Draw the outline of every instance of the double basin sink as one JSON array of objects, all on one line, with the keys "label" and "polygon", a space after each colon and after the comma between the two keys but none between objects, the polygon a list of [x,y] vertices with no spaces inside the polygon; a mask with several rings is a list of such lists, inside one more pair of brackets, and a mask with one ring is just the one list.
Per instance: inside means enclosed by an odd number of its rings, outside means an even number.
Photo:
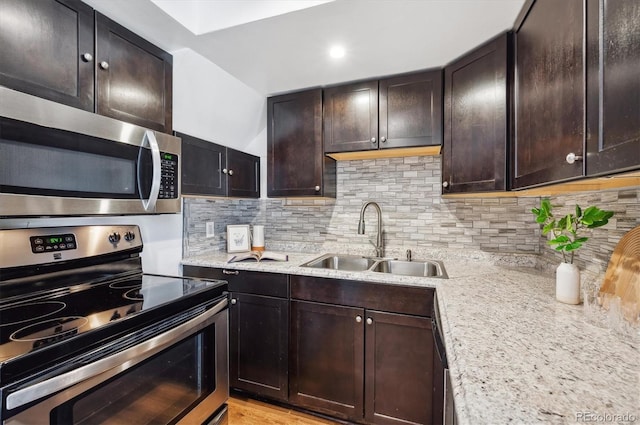
[{"label": "double basin sink", "polygon": [[301,265],[304,267],[332,270],[351,271],[355,272],[368,271],[397,275],[421,277],[448,278],[443,263],[435,260],[419,261],[406,261],[391,259],[352,255],[330,254],[326,254]]}]

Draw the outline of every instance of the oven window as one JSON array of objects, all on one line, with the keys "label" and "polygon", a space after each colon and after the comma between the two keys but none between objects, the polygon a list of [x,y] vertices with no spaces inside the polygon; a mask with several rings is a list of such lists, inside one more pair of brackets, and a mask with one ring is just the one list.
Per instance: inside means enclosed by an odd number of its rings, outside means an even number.
[{"label": "oven window", "polygon": [[176,422],[195,405],[214,391],[215,379],[215,357],[211,348],[214,340],[213,331],[210,329],[196,334],[115,377],[89,392],[83,394],[63,404],[52,411],[51,423],[79,424],[167,424]]}]

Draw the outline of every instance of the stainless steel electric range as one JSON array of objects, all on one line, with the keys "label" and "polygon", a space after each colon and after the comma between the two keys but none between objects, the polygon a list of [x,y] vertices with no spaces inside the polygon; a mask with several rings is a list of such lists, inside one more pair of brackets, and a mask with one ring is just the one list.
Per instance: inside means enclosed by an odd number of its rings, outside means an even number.
[{"label": "stainless steel electric range", "polygon": [[140,254],[143,248],[138,226],[80,226],[75,227],[0,230],[0,386],[1,404],[0,421],[5,424],[47,423],[51,424],[150,423],[225,423],[228,392],[228,315],[226,282],[143,274]]}]

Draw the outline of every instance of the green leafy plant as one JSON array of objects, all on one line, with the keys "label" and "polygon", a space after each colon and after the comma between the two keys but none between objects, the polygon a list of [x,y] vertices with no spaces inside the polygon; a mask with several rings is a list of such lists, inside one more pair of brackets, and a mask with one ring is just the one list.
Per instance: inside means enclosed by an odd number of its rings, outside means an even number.
[{"label": "green leafy plant", "polygon": [[581,247],[589,238],[584,236],[579,236],[579,232],[586,228],[595,228],[604,226],[613,215],[613,211],[602,210],[595,206],[591,206],[583,210],[577,204],[575,208],[575,214],[572,213],[565,215],[558,219],[552,214],[552,206],[548,198],[541,199],[540,208],[533,208],[532,212],[536,217],[536,222],[542,225],[542,234],[547,235],[550,231],[554,237],[546,243],[550,245],[555,246],[555,250],[562,252],[564,262],[573,264],[575,251]]}]

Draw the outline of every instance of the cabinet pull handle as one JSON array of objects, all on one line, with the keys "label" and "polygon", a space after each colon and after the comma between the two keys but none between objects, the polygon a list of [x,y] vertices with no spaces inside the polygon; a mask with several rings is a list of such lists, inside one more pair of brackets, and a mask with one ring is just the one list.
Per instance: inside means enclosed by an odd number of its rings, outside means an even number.
[{"label": "cabinet pull handle", "polygon": [[229,270],[223,269],[223,274],[228,275],[239,275],[239,271],[237,270]]},{"label": "cabinet pull handle", "polygon": [[442,186],[443,188],[447,188],[449,185],[448,181],[444,181],[442,184]]},{"label": "cabinet pull handle", "polygon": [[320,191],[320,186],[318,185],[315,186],[315,191],[318,192],[316,191]]},{"label": "cabinet pull handle", "polygon": [[359,315],[356,316],[356,321],[357,323],[361,323],[362,321],[362,317]]},{"label": "cabinet pull handle", "polygon": [[222,171],[223,174],[228,174],[228,171],[225,167]]},{"label": "cabinet pull handle", "polygon": [[366,323],[368,324],[366,325],[371,325],[373,322],[372,318],[367,318]]},{"label": "cabinet pull handle", "polygon": [[229,170],[228,173],[231,177],[233,174],[233,170]]},{"label": "cabinet pull handle", "polygon": [[82,60],[85,62],[91,62],[93,60],[93,56],[89,53],[84,53],[82,56]]},{"label": "cabinet pull handle", "polygon": [[237,299],[233,299],[232,297],[231,302],[232,306],[233,305],[237,304]]},{"label": "cabinet pull handle", "polygon": [[383,135],[380,139],[381,142],[384,143],[387,141],[386,137],[384,136]]},{"label": "cabinet pull handle", "polygon": [[106,70],[110,67],[109,66],[108,62],[104,61],[103,61],[101,62],[100,63],[100,68],[104,70]]},{"label": "cabinet pull handle", "polygon": [[376,138],[374,137],[371,138],[371,143],[374,144],[376,143]]},{"label": "cabinet pull handle", "polygon": [[575,153],[571,152],[566,157],[566,162],[570,164],[572,164],[576,162],[576,161],[580,161],[583,160],[583,156],[577,155]]}]

